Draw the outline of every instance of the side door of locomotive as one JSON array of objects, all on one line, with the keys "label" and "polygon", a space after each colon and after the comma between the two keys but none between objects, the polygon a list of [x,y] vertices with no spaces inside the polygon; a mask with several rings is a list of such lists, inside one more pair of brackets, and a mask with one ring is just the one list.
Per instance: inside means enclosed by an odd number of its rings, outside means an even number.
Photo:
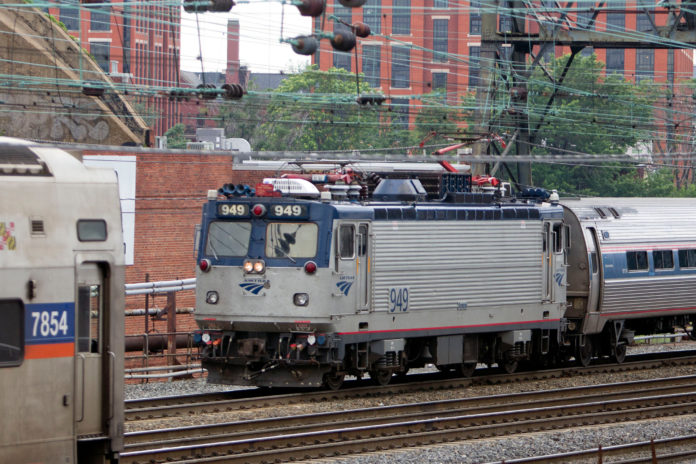
[{"label": "side door of locomotive", "polygon": [[76,337],[77,341],[75,371],[75,404],[76,432],[78,436],[103,436],[107,434],[106,422],[111,418],[109,404],[112,400],[110,391],[109,372],[115,361],[115,355],[108,350],[107,333],[109,306],[107,278],[107,271],[104,266],[94,262],[82,262],[77,265],[76,286]]},{"label": "side door of locomotive", "polygon": [[348,297],[348,305],[357,312],[369,311],[370,306],[371,284],[371,259],[370,227],[368,222],[341,222],[337,228],[336,255],[336,269],[338,279],[334,295]]}]

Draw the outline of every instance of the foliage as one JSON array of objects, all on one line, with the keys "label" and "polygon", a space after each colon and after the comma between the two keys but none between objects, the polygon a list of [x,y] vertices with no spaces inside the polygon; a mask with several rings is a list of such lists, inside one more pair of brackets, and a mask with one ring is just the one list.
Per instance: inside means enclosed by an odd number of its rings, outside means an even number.
[{"label": "foliage", "polygon": [[[332,68],[328,71],[320,71],[315,64],[288,78],[273,92],[267,110],[266,121],[259,128],[256,149],[263,150],[345,150],[357,148],[369,148],[377,146],[379,141],[378,127],[379,117],[373,106],[360,106],[355,103],[356,93],[355,76],[345,70]],[[369,87],[366,83],[360,82],[360,93],[372,93]]]},{"label": "foliage", "polygon": [[167,147],[173,149],[186,148],[187,144],[187,140],[185,137],[185,125],[182,123],[177,123],[169,129],[164,134],[167,138]]}]

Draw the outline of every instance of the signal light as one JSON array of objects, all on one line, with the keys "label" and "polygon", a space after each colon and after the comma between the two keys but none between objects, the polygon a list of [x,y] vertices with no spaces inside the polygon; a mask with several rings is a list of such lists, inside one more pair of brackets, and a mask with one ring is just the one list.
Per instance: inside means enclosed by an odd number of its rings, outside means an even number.
[{"label": "signal light", "polygon": [[228,12],[236,3],[232,0],[208,0],[204,1],[200,0],[184,0],[184,10],[188,13],[202,13],[207,11],[216,12]]},{"label": "signal light", "polygon": [[266,208],[265,206],[260,204],[257,204],[252,207],[251,211],[254,216],[259,217],[263,216],[266,212]]},{"label": "signal light", "polygon": [[363,6],[366,2],[368,0],[339,0],[339,3],[345,7],[353,8],[357,8]]},{"label": "signal light", "polygon": [[317,267],[316,263],[312,261],[308,261],[305,265],[304,268],[305,272],[310,275],[315,273],[317,269]]},{"label": "signal light", "polygon": [[364,106],[368,104],[375,105],[381,105],[386,99],[385,95],[373,94],[367,94],[365,95],[361,95],[356,98],[357,103]]},{"label": "signal light", "polygon": [[354,32],[357,37],[365,38],[369,36],[371,34],[371,30],[369,26],[366,24],[361,22],[357,22],[352,25],[352,28]]},{"label": "signal light", "polygon": [[315,53],[319,45],[317,39],[311,36],[299,36],[292,41],[291,45],[294,52],[301,55],[307,56],[311,55]]},{"label": "signal light", "polygon": [[222,95],[223,98],[228,100],[233,99],[240,99],[244,94],[244,90],[242,86],[238,84],[233,83],[231,84],[226,84],[222,85],[221,89],[223,90]]},{"label": "signal light", "polygon": [[202,259],[199,264],[200,271],[207,272],[210,270],[211,266],[211,261],[207,259]]},{"label": "signal light", "polygon": [[299,11],[302,16],[319,17],[324,11],[324,0],[301,0],[300,4],[296,5]]},{"label": "signal light", "polygon": [[332,47],[336,50],[346,52],[351,50],[355,47],[356,43],[356,37],[352,32],[343,30],[338,33],[334,32],[333,36],[330,40]]}]

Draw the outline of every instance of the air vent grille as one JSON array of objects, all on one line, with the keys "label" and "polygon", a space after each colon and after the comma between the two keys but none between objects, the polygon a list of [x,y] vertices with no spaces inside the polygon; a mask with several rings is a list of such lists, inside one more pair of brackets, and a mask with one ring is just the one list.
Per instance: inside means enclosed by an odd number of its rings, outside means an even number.
[{"label": "air vent grille", "polygon": [[34,235],[44,235],[45,233],[44,222],[41,220],[31,220],[31,234]]}]

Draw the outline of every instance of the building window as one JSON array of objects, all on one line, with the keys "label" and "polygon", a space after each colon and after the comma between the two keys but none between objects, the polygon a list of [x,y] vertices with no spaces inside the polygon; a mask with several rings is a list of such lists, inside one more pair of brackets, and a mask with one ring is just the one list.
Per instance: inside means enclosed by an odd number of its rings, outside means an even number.
[{"label": "building window", "polygon": [[[607,13],[606,18],[607,28],[606,26],[607,31],[625,31],[625,13],[613,12],[615,13]],[[625,10],[625,0],[615,0],[608,4],[609,8],[613,10]]]},{"label": "building window", "polygon": [[469,49],[469,89],[475,89],[478,85],[479,80],[480,58],[480,46],[470,46]]},{"label": "building window", "polygon": [[[654,20],[654,14],[652,11],[654,8],[654,0],[637,0],[637,7],[639,11],[636,16],[636,30],[639,32],[652,32],[653,30],[651,19]],[[648,9],[648,13],[640,11],[644,9]]]},{"label": "building window", "polygon": [[[363,22],[368,26],[369,26],[372,33],[381,33],[381,0],[369,0],[362,6],[363,12]],[[315,28],[320,30],[320,27]]]},{"label": "building window", "polygon": [[406,128],[408,126],[409,118],[409,100],[407,99],[392,98],[391,101],[392,104],[391,109],[393,113],[393,119],[392,124],[395,125],[406,126],[402,128]]},{"label": "building window", "polygon": [[480,4],[480,0],[470,0],[469,33],[473,35],[481,35],[481,27]]},{"label": "building window", "polygon": [[648,271],[648,260],[647,251],[630,251],[626,253],[627,263],[627,267],[628,271]]},{"label": "building window", "polygon": [[654,64],[654,49],[647,49],[645,50],[636,50],[636,83],[646,80],[653,80]]},{"label": "building window", "polygon": [[59,9],[59,17],[60,21],[64,24],[67,29],[71,31],[79,30],[79,8],[80,6],[78,2],[74,0],[69,0],[65,2],[69,6],[61,6]]},{"label": "building window", "polygon": [[411,18],[410,11],[411,9],[410,4],[410,0],[393,0],[392,7],[392,34],[397,34],[406,35],[410,34],[410,22]]},{"label": "building window", "polygon": [[447,73],[443,72],[432,72],[432,81],[431,85],[432,91],[442,95],[441,101],[445,102],[447,98]]},{"label": "building window", "polygon": [[346,71],[351,71],[351,60],[352,56],[350,52],[345,52],[333,51],[333,67],[348,70]]},{"label": "building window", "polygon": [[20,300],[2,300],[0,303],[0,326],[4,330],[0,330],[0,366],[16,366],[21,364],[24,357],[25,333],[24,334],[25,323],[24,308]]},{"label": "building window", "polygon": [[614,74],[614,73],[623,75],[624,71],[624,49],[606,49],[606,71],[607,75]]},{"label": "building window", "polygon": [[678,254],[679,264],[680,268],[696,268],[696,249],[679,249]]},{"label": "building window", "polygon": [[392,74],[391,87],[396,88],[409,88],[410,84],[410,50],[403,47],[392,47],[392,63],[391,72]]},{"label": "building window", "polygon": [[[91,16],[90,14],[90,30],[95,31],[107,31],[111,29],[110,20],[110,5],[104,5],[106,6],[90,7]],[[101,3],[109,3],[109,0],[102,0]]]},{"label": "building window", "polygon": [[499,17],[499,29],[500,33],[509,33],[513,32],[513,20],[511,16],[500,14]]},{"label": "building window", "polygon": [[656,270],[661,269],[673,269],[674,267],[673,253],[672,250],[655,250],[652,252],[653,256],[654,267]]},{"label": "building window", "polygon": [[547,63],[551,63],[555,58],[555,47],[553,44],[549,44],[545,49],[542,54],[541,59],[542,62]]},{"label": "building window", "polygon": [[379,88],[381,84],[380,74],[381,70],[380,64],[381,60],[381,47],[378,45],[364,45],[362,52],[362,69],[365,81],[373,88]]},{"label": "building window", "polygon": [[594,53],[594,48],[590,46],[583,48],[580,53],[581,56],[588,57],[592,56]]},{"label": "building window", "polygon": [[[578,27],[585,29],[591,30],[595,28],[595,21],[592,21],[593,15],[594,14],[592,11],[582,10],[583,11],[578,11],[577,16],[577,23]],[[579,3],[578,8],[586,8],[590,6],[590,4]]]},{"label": "building window", "polygon": [[434,8],[437,9],[444,9],[448,8],[448,0],[434,0],[433,5]]},{"label": "building window", "polygon": [[434,61],[447,61],[448,45],[448,19],[437,19],[433,21],[433,51],[434,49],[433,57]]},{"label": "building window", "polygon": [[110,57],[110,42],[90,42],[90,52],[97,62],[100,67],[105,73],[109,73]]}]

